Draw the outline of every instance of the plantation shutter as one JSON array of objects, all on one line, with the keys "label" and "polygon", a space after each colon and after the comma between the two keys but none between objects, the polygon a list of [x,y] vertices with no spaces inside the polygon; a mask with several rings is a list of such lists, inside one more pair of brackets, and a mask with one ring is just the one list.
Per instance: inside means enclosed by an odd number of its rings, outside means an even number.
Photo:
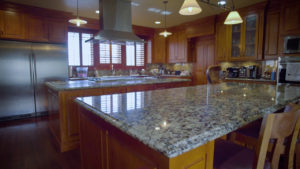
[{"label": "plantation shutter", "polygon": [[85,66],[92,66],[94,61],[93,60],[93,43],[89,42],[84,42],[87,40],[93,37],[93,34],[82,33],[82,65]]},{"label": "plantation shutter", "polygon": [[121,45],[116,44],[112,44],[112,64],[121,64]]},{"label": "plantation shutter", "polygon": [[80,66],[80,54],[79,37],[79,33],[77,32],[68,32],[68,58],[69,66]]},{"label": "plantation shutter", "polygon": [[110,44],[100,43],[102,44],[99,44],[100,57],[99,61],[100,59],[100,64],[109,64],[111,63],[110,58]]},{"label": "plantation shutter", "polygon": [[136,43],[136,66],[144,66],[145,60],[145,53],[144,44],[142,43]]}]

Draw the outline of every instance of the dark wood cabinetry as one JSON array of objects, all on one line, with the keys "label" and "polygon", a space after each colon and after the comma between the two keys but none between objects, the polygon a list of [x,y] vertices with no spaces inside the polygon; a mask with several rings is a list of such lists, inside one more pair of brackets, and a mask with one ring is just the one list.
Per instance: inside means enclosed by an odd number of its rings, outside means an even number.
[{"label": "dark wood cabinetry", "polygon": [[53,42],[62,43],[67,41],[67,25],[66,21],[60,20],[49,19],[48,22],[49,37],[49,41]]},{"label": "dark wood cabinetry", "polygon": [[22,13],[18,13],[13,11],[8,11],[0,10],[0,36],[1,38],[20,39],[24,39],[24,16]]},{"label": "dark wood cabinetry", "polygon": [[27,26],[26,35],[26,39],[34,41],[47,42],[48,40],[48,28],[47,23],[43,17],[35,16],[31,15],[27,15],[26,18]]},{"label": "dark wood cabinetry", "polygon": [[171,63],[184,63],[188,62],[188,41],[186,36],[185,31],[175,31],[177,32],[173,32],[173,34],[169,37],[168,38],[168,62]]},{"label": "dark wood cabinetry", "polygon": [[152,54],[151,63],[167,63],[166,52],[166,38],[162,36],[159,35],[159,31],[156,31],[153,37],[152,50]]},{"label": "dark wood cabinetry", "polygon": [[216,40],[215,42],[216,46],[215,58],[217,62],[227,61],[228,57],[228,51],[229,53],[228,46],[229,46],[228,39],[228,27],[230,27],[224,24],[225,17],[220,17],[217,19],[216,26]]},{"label": "dark wood cabinetry", "polygon": [[278,10],[274,11],[271,11],[267,13],[266,21],[265,42],[264,55],[264,59],[268,60],[269,59],[277,59],[278,57],[278,44],[279,34],[280,16],[280,11]]}]

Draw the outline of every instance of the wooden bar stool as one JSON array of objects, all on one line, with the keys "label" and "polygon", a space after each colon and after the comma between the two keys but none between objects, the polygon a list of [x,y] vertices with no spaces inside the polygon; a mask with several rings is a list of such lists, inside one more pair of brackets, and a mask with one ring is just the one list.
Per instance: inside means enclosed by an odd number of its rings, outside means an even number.
[{"label": "wooden bar stool", "polygon": [[[295,128],[295,126],[299,125],[300,111],[299,107],[293,104],[294,105],[288,105],[292,108],[287,112],[281,113],[275,113],[266,115],[263,120],[262,123],[257,144],[255,151],[246,148],[233,143],[229,141],[225,141],[220,139],[215,142],[215,146],[214,169],[261,169],[267,168],[278,169],[279,160],[281,155],[285,153],[286,149],[284,144],[284,140],[288,137],[292,136]],[[274,140],[274,146],[270,154],[267,159],[268,147],[271,139]],[[288,150],[292,151],[291,149]]]}]

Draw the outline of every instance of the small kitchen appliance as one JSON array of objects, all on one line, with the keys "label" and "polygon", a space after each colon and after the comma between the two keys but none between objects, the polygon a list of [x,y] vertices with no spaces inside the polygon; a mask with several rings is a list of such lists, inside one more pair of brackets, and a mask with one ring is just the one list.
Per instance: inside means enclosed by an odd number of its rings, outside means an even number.
[{"label": "small kitchen appliance", "polygon": [[227,77],[230,78],[238,78],[239,76],[239,68],[235,67],[228,67],[227,70]]},{"label": "small kitchen appliance", "polygon": [[279,57],[278,60],[278,70],[277,79],[278,83],[285,83],[296,84],[300,84],[300,56],[293,56],[291,57],[288,56],[284,57]]},{"label": "small kitchen appliance", "polygon": [[250,66],[248,66],[247,70],[248,78],[255,79],[259,78],[258,77],[258,67],[254,65]]}]

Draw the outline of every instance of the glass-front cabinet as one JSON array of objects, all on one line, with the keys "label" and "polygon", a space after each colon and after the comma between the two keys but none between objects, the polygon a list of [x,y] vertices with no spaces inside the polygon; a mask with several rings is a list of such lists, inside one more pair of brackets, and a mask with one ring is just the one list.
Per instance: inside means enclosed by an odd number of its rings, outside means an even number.
[{"label": "glass-front cabinet", "polygon": [[243,59],[252,60],[256,60],[257,58],[258,39],[259,25],[259,15],[257,14],[250,14],[243,17],[243,22],[242,24],[232,25],[231,28],[231,51],[230,60],[245,60]]}]

